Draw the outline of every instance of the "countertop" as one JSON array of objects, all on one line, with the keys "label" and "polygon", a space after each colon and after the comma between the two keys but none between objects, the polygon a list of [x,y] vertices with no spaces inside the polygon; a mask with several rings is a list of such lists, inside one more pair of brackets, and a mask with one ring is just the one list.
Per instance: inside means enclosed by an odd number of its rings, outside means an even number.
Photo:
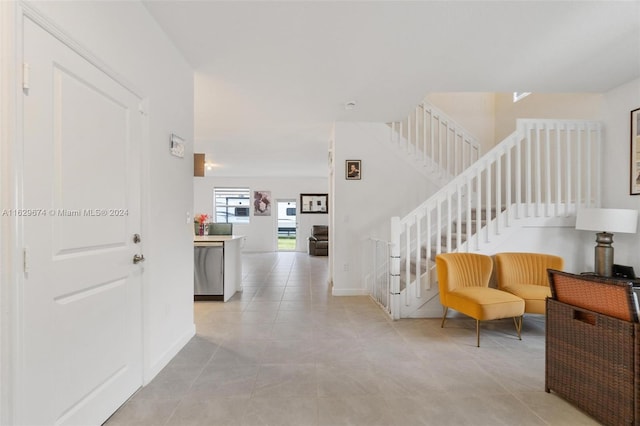
[{"label": "countertop", "polygon": [[209,235],[207,236],[194,236],[194,243],[199,242],[223,242],[236,240],[244,238],[240,235]]}]

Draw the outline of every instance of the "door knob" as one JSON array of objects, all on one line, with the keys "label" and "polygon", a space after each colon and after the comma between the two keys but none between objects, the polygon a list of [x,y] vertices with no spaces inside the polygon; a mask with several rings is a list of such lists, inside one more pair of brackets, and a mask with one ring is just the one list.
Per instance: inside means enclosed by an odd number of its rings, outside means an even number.
[{"label": "door knob", "polygon": [[133,258],[133,263],[136,264],[140,263],[141,262],[145,261],[144,255],[141,255],[135,254]]}]

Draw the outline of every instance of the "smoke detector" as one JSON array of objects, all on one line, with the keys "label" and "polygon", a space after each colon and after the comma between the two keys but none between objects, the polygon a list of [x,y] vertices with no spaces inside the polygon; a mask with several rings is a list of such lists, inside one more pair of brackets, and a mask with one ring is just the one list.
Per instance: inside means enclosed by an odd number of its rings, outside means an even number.
[{"label": "smoke detector", "polygon": [[345,102],[344,106],[345,110],[353,110],[355,109],[357,104],[356,103],[355,101],[347,101],[349,102]]}]

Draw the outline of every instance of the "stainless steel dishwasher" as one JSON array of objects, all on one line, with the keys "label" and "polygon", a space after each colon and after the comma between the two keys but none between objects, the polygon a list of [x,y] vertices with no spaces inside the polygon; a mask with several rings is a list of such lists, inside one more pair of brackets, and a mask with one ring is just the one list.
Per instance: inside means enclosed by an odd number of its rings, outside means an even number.
[{"label": "stainless steel dishwasher", "polygon": [[194,245],[194,300],[223,300],[224,290],[224,244],[221,242],[196,242]]}]

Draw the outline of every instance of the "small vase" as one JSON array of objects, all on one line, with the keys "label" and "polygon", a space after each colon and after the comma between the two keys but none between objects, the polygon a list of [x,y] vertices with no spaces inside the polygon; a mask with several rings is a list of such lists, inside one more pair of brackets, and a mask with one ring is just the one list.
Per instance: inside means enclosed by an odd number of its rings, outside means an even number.
[{"label": "small vase", "polygon": [[205,224],[202,224],[202,222],[199,226],[199,234],[200,236],[204,236],[205,234]]}]

